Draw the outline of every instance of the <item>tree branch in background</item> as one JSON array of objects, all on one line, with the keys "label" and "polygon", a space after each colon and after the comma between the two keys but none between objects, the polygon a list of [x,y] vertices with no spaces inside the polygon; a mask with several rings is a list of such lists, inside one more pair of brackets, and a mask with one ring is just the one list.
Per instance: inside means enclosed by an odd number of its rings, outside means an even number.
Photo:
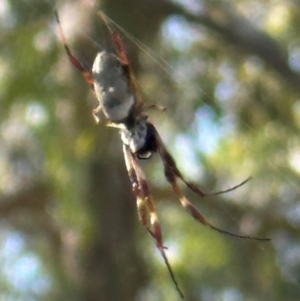
[{"label": "tree branch in background", "polygon": [[238,14],[234,8],[227,1],[226,4],[213,4],[209,5],[198,14],[191,13],[181,6],[167,1],[163,1],[165,7],[164,11],[174,15],[178,15],[185,18],[189,22],[204,26],[220,34],[222,38],[230,43],[234,44],[243,50],[260,58],[270,66],[291,86],[298,92],[300,92],[300,74],[292,70],[289,64],[287,55],[276,41],[272,37],[256,28],[245,18]]},{"label": "tree branch in background", "polygon": [[60,249],[62,244],[61,234],[57,226],[52,219],[48,211],[52,201],[52,191],[48,184],[40,182],[42,183],[33,183],[26,189],[19,191],[14,194],[0,196],[0,219],[4,219],[8,221],[11,226],[20,229],[24,232],[28,232],[37,234],[41,234],[46,237],[50,241],[53,248]]}]

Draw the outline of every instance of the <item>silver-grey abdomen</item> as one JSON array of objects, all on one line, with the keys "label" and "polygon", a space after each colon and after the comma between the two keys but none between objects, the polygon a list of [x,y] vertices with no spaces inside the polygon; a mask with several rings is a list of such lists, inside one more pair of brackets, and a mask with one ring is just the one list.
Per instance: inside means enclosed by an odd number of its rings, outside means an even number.
[{"label": "silver-grey abdomen", "polygon": [[104,51],[97,54],[92,69],[94,81],[94,86],[96,95],[102,110],[107,119],[108,119],[112,122],[117,123],[121,122],[127,118],[135,102],[135,96],[130,92],[128,79],[122,68],[120,60],[116,55]]}]

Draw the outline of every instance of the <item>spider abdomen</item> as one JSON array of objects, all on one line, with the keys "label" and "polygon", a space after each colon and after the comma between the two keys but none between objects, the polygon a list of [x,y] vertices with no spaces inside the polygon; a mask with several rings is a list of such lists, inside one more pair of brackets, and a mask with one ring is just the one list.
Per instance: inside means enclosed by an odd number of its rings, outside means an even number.
[{"label": "spider abdomen", "polygon": [[132,109],[135,104],[135,99],[134,94],[130,91],[128,78],[124,72],[119,58],[112,53],[103,51],[98,53],[93,64],[92,70],[94,81],[94,89],[102,111],[107,119],[114,123],[122,123],[129,116]]}]

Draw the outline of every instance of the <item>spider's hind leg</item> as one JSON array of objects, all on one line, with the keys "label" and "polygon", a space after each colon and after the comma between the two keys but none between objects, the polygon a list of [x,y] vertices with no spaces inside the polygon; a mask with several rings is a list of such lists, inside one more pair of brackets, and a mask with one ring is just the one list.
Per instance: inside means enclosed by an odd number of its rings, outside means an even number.
[{"label": "spider's hind leg", "polygon": [[179,199],[183,207],[188,211],[190,215],[200,223],[209,227],[214,230],[224,234],[241,238],[257,240],[264,241],[269,241],[269,238],[261,238],[250,236],[246,236],[232,233],[216,227],[210,223],[190,201],[186,197],[180,188],[177,182],[178,178],[184,182],[191,190],[200,196],[203,197],[207,195],[213,195],[227,192],[235,189],[246,183],[249,179],[246,180],[240,184],[230,189],[215,193],[212,194],[206,193],[201,190],[193,183],[187,181],[181,173],[177,167],[174,159],[171,155],[167,150],[154,126],[152,124],[152,129],[156,144],[158,153],[160,154],[163,163],[165,175],[167,180],[170,184],[172,186],[173,190]]},{"label": "spider's hind leg", "polygon": [[143,172],[138,164],[137,158],[133,156],[127,146],[123,145],[123,148],[126,166],[129,176],[133,191],[136,197],[137,201],[137,205],[139,217],[142,224],[147,230],[154,239],[156,243],[156,246],[160,253],[166,265],[172,280],[181,298],[184,298],[183,294],[180,289],[170,264],[165,251],[166,248],[163,244],[163,240],[160,223],[159,222],[154,202],[152,198],[148,184],[146,180]]}]

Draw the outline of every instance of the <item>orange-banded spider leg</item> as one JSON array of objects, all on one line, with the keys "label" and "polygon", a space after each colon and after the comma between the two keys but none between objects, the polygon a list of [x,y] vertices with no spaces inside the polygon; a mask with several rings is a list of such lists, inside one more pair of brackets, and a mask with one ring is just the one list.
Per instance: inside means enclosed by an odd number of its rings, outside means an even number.
[{"label": "orange-banded spider leg", "polygon": [[154,202],[150,193],[150,190],[144,174],[139,165],[136,157],[132,155],[128,146],[124,145],[123,144],[123,148],[126,166],[129,176],[133,191],[136,197],[137,201],[137,205],[139,217],[142,224],[147,230],[155,240],[157,248],[163,258],[168,270],[172,280],[178,292],[183,299],[185,297],[180,289],[166,254],[164,250],[163,240],[160,223],[159,222]]},{"label": "orange-banded spider leg", "polygon": [[57,11],[54,12],[54,13],[58,24],[60,37],[64,47],[71,62],[82,74],[86,81],[91,87],[93,89],[94,89],[93,85],[94,83],[94,79],[91,70],[90,70],[83,65],[72,53],[66,41],[66,38],[62,29],[59,17]]},{"label": "orange-banded spider leg", "polygon": [[101,11],[99,11],[98,14],[105,23],[111,34],[115,44],[118,56],[120,59],[121,63],[123,66],[123,68],[127,69],[127,73],[129,76],[130,78],[131,74],[130,66],[127,54],[125,48],[124,44],[120,36],[120,33],[112,28],[110,25],[110,23],[105,14]]},{"label": "orange-banded spider leg", "polygon": [[129,62],[125,49],[125,47],[121,38],[119,32],[115,31],[112,34],[112,36],[116,46],[118,55],[121,61],[122,65],[127,66],[127,67],[130,71],[130,66]]},{"label": "orange-banded spider leg", "polygon": [[100,10],[99,12],[98,10],[98,14],[100,17],[104,22],[109,30],[111,34],[117,49],[117,52],[122,64],[122,65],[126,65],[130,70],[130,66],[125,47],[121,38],[119,32],[111,27],[110,22],[105,14]]},{"label": "orange-banded spider leg", "polygon": [[[241,238],[257,240],[264,241],[269,241],[269,238],[261,238],[250,236],[246,236],[232,233],[221,229],[211,224],[198,210],[186,197],[182,191],[177,183],[178,178],[184,182],[191,190],[202,197],[203,197],[209,194],[203,192],[193,183],[187,181],[183,176],[177,167],[174,159],[171,155],[167,150],[154,126],[152,125],[153,129],[153,133],[158,152],[160,155],[163,163],[165,175],[173,190],[179,199],[182,205],[191,215],[195,219],[202,224],[207,226],[214,230],[224,234]],[[248,179],[240,184],[228,190],[222,192],[222,193],[230,191],[240,186],[250,179]]]},{"label": "orange-banded spider leg", "polygon": [[[89,68],[86,68],[80,60],[75,56],[74,56],[69,47],[67,43],[66,38],[63,31],[57,11],[54,11],[55,16],[58,26],[60,37],[60,38],[69,58],[69,59],[73,66],[81,72],[83,76],[86,81],[90,86],[93,91],[94,91],[94,78],[92,72]],[[100,105],[95,109],[93,111],[93,116],[97,123],[101,122],[100,121],[100,117],[99,116],[102,109],[101,105]]]},{"label": "orange-banded spider leg", "polygon": [[[125,73],[129,79],[130,84],[132,84],[134,83],[134,79],[129,62],[126,51],[125,52],[125,47],[118,31],[113,31],[112,34],[113,39],[116,47],[117,53],[122,65],[123,69]],[[135,85],[133,88],[136,89]]]},{"label": "orange-banded spider leg", "polygon": [[119,58],[120,59],[123,70],[129,80],[129,85],[135,96],[136,104],[136,111],[140,111],[141,110],[143,106],[142,104],[141,95],[130,65],[129,61],[124,44],[118,31],[113,31],[110,29],[116,48],[117,53]]},{"label": "orange-banded spider leg", "polygon": [[186,180],[177,167],[175,160],[167,150],[164,145],[160,137],[160,136],[154,126],[150,123],[148,123],[148,125],[151,129],[155,138],[154,139],[156,140],[155,144],[157,145],[157,149],[162,159],[165,170],[166,177],[168,175],[167,174],[171,173],[175,176],[180,179],[195,193],[202,197],[222,194],[227,193],[236,189],[242,186],[246,183],[251,180],[251,176],[239,184],[229,188],[228,189],[210,193],[209,192],[205,192],[202,190],[195,184]]}]

